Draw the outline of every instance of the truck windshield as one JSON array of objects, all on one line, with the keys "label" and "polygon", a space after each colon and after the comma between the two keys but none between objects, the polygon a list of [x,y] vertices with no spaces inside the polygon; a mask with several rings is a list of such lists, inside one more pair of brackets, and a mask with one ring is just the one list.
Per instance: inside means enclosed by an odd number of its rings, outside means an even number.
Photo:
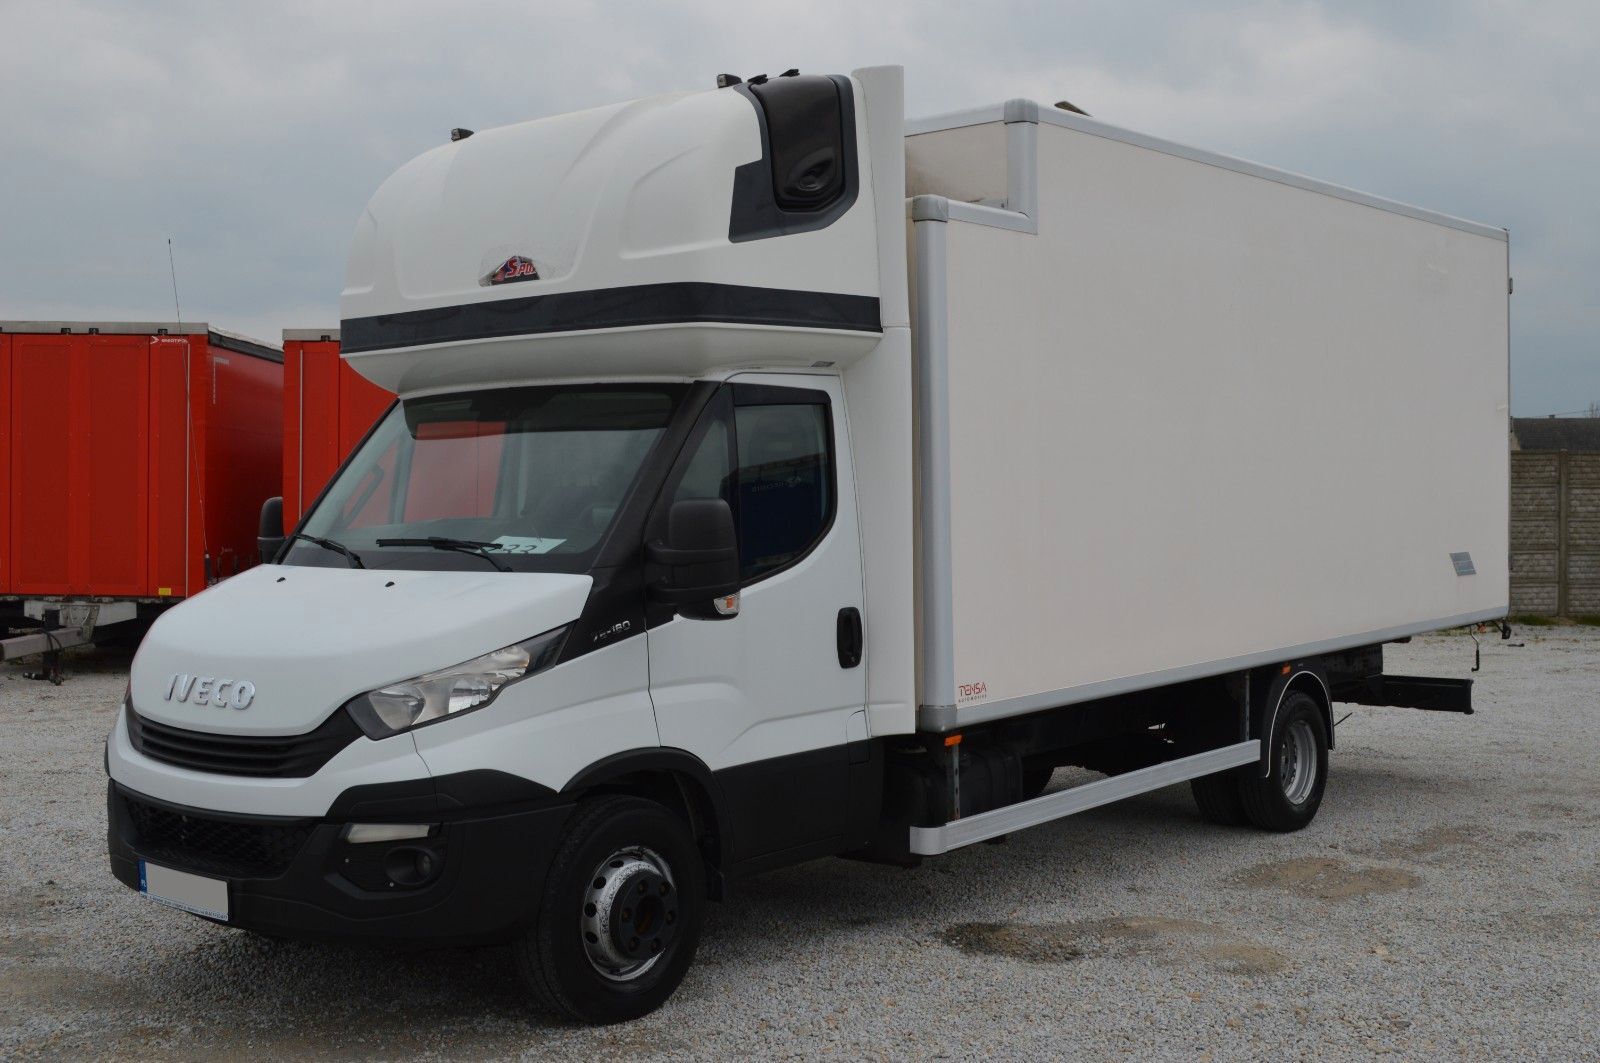
[{"label": "truck windshield", "polygon": [[394,406],[361,445],[302,524],[283,562],[292,565],[412,569],[583,572],[589,567],[645,459],[661,437],[684,389],[665,385],[579,386],[513,388],[408,399]]}]

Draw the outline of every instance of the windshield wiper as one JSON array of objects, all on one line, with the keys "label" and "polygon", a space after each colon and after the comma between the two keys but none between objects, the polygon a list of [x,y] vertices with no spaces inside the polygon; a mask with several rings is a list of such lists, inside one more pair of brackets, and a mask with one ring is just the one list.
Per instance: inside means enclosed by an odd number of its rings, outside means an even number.
[{"label": "windshield wiper", "polygon": [[304,540],[334,552],[342,554],[348,561],[349,567],[358,568],[365,568],[360,556],[349,547],[338,541],[301,532],[291,534],[288,541],[292,542],[297,539]]},{"label": "windshield wiper", "polygon": [[440,550],[450,550],[469,553],[483,558],[499,571],[506,572],[514,571],[511,567],[495,557],[489,552],[489,548],[498,545],[497,543],[446,537],[431,536],[418,538],[384,538],[376,540],[377,547],[428,547]]}]

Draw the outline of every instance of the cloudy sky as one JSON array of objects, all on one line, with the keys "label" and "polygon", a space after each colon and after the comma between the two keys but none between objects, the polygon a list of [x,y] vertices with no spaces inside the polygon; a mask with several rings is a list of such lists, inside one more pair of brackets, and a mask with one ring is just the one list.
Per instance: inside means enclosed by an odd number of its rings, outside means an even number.
[{"label": "cloudy sky", "polygon": [[1516,295],[1513,302],[1513,412],[1524,415],[1585,410],[1600,394],[1600,9],[1579,0],[1359,0],[1347,2],[1097,2],[944,4],[813,0],[800,4],[495,2],[114,3],[0,0],[0,27],[10,43],[0,67],[0,318],[166,319],[173,313],[166,240],[174,240],[184,316],[275,341],[281,328],[335,324],[347,238],[366,199],[388,172],[459,127],[481,128],[668,90],[709,86],[716,72],[845,71],[864,64],[903,63],[912,116],[1019,96],[1070,100],[1108,121],[1511,229]]}]

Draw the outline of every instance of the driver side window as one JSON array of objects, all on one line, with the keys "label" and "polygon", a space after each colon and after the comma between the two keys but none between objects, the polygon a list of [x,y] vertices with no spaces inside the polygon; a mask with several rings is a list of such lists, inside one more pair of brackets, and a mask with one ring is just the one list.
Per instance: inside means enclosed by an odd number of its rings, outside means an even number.
[{"label": "driver side window", "polygon": [[747,585],[782,569],[803,557],[828,532],[835,508],[834,459],[830,410],[826,393],[798,388],[737,384],[723,390],[706,410],[668,500],[720,498],[728,503],[738,528],[742,583]]}]

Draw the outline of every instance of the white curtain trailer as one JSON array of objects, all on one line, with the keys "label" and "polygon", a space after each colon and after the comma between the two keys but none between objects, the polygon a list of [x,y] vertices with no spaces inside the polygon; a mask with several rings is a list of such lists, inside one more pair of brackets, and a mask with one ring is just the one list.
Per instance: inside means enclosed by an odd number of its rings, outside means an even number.
[{"label": "white curtain trailer", "polygon": [[[749,873],[831,854],[904,864],[1184,780],[1207,819],[1289,831],[1309,824],[1323,796],[1337,702],[1471,712],[1469,681],[1385,675],[1382,644],[1508,612],[1507,233],[1019,100],[906,124],[898,67],[754,79],[473,133],[462,129],[388,178],[358,221],[342,305],[342,357],[397,399],[289,533],[264,509],[263,564],[163,615],[143,642],[109,747],[112,868],[126,885],[214,920],[277,935],[513,942],[531,994],[587,1022],[626,1020],[660,1005],[691,963],[706,901]],[[1069,765],[1105,776],[1052,790],[1052,771]]]}]

